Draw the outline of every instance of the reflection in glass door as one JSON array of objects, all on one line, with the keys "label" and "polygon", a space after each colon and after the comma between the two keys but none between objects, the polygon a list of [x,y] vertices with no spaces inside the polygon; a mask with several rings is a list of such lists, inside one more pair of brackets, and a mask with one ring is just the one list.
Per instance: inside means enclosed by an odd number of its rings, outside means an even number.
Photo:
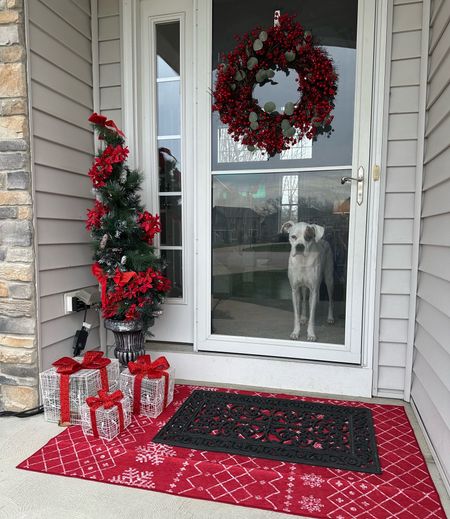
[{"label": "reflection in glass door", "polygon": [[[252,152],[231,139],[216,113],[211,116],[211,168],[210,243],[211,250],[210,321],[202,323],[204,333],[199,348],[207,350],[359,363],[361,356],[362,311],[367,185],[363,188],[363,204],[356,204],[356,184],[340,182],[342,177],[354,177],[361,164],[368,170],[371,90],[361,91],[361,84],[371,85],[373,49],[370,44],[361,46],[363,30],[366,43],[373,40],[374,8],[359,1],[305,0],[300,4],[294,1],[250,0],[240,4],[240,17],[235,17],[233,0],[212,0],[212,83],[219,59],[235,46],[233,35],[245,33],[255,26],[268,26],[275,10],[296,14],[305,29],[310,30],[331,57],[339,77],[331,138],[321,136],[315,141],[304,140],[288,151],[271,158],[257,152]],[[297,102],[300,95],[290,73],[278,72],[275,85],[254,86],[253,96],[260,105],[271,99],[281,111],[287,102]]]},{"label": "reflection in glass door", "polygon": [[[323,282],[326,268],[332,273],[332,317],[328,314],[329,301],[326,283],[319,283],[319,294],[314,319],[315,339],[325,343],[345,344],[345,313],[350,201],[350,187],[337,182],[344,171],[295,172],[213,175],[212,252],[212,296],[213,300],[212,327],[214,333],[288,340],[294,330],[294,317],[293,304],[299,304],[302,324],[298,339],[307,340],[307,324],[309,320],[311,296],[305,284],[314,282],[315,270],[319,267]],[[293,301],[290,277],[305,277],[301,288],[302,302]],[[302,229],[296,229],[297,221],[308,224]],[[317,230],[323,229],[323,236],[319,238]]]},{"label": "reflection in glass door", "polygon": [[160,251],[166,262],[166,274],[172,283],[172,288],[167,297],[174,298],[183,298],[182,261],[182,187],[181,158],[181,103],[180,80],[180,25],[179,21],[156,24],[156,70],[157,136],[159,179],[159,212],[161,220]]}]

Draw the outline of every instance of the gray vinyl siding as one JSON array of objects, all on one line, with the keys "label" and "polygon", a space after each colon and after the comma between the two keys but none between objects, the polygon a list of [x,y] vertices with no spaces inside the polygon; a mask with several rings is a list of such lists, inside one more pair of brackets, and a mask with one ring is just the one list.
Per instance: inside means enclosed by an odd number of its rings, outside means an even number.
[{"label": "gray vinyl siding", "polygon": [[432,2],[431,30],[429,48],[429,57],[426,130],[419,268],[415,345],[412,384],[412,398],[427,429],[428,434],[441,462],[448,481],[450,482],[450,459],[449,455],[450,437],[450,82],[450,0],[436,0]]},{"label": "gray vinyl siding", "polygon": [[100,109],[103,114],[114,120],[119,127],[122,127],[122,117],[121,108],[122,104],[121,79],[121,57],[120,34],[120,9],[119,0],[98,0],[98,30],[99,52],[99,72],[100,94]]},{"label": "gray vinyl siding", "polygon": [[379,348],[376,370],[377,376],[375,383],[379,395],[403,398],[404,393],[407,358],[408,325],[410,312],[410,296],[411,286],[416,179],[421,61],[422,15],[423,5],[421,1],[405,3],[401,0],[394,0],[393,13],[390,83],[389,112],[387,124],[387,155],[381,268],[380,293]]},{"label": "gray vinyl siding", "polygon": [[[86,209],[92,205],[92,194],[88,173],[94,150],[93,135],[87,119],[93,108],[90,0],[35,0],[28,2],[33,156],[37,226],[38,260],[40,296],[39,306],[40,328],[40,352],[41,366],[44,370],[58,357],[71,354],[74,332],[81,326],[82,314],[64,315],[63,292],[96,285],[90,272],[91,254],[88,234],[85,229]],[[96,312],[89,312],[88,320],[93,326],[88,345],[95,348],[99,343],[99,322]]]}]

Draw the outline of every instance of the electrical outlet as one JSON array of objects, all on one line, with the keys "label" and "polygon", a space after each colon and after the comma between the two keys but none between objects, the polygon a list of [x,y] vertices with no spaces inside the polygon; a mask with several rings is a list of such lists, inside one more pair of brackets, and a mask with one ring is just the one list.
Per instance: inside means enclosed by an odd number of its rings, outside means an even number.
[{"label": "electrical outlet", "polygon": [[77,296],[78,291],[72,291],[74,292],[65,293],[64,296],[64,312],[67,316],[67,314],[75,313],[76,311],[76,307],[75,300]]},{"label": "electrical outlet", "polygon": [[91,287],[69,292],[64,294],[64,308],[65,314],[69,314],[78,311],[83,310],[85,306],[92,307],[100,302],[100,298],[99,291],[97,287]]}]

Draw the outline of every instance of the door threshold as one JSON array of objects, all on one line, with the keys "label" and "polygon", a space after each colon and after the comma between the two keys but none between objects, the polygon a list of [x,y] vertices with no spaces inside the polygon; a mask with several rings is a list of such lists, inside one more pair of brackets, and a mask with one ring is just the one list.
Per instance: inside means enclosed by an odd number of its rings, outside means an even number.
[{"label": "door threshold", "polygon": [[207,384],[219,384],[229,387],[233,384],[251,387],[258,387],[275,388],[279,392],[290,390],[322,394],[326,393],[344,396],[363,397],[372,397],[372,369],[368,367],[291,359],[213,352],[198,352],[193,350],[193,345],[183,344],[146,342],[147,352],[154,358],[161,356],[166,356],[170,364],[175,368],[177,379],[196,383],[203,380]]}]

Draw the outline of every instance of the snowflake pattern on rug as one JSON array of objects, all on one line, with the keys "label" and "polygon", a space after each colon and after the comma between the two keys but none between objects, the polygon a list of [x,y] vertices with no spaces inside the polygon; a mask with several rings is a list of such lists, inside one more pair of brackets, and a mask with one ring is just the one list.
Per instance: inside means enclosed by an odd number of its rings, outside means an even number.
[{"label": "snowflake pattern on rug", "polygon": [[155,484],[153,480],[154,473],[151,471],[143,471],[141,472],[137,470],[132,468],[128,468],[121,474],[110,479],[109,482],[121,484],[127,486],[150,489],[155,489]]},{"label": "snowflake pattern on rug", "polygon": [[[172,416],[195,388],[191,386],[175,385],[174,403],[169,405],[158,418],[134,417],[131,425],[111,442],[85,437],[80,426],[69,427],[29,458],[20,464],[18,468],[52,474],[61,474],[82,479],[100,481],[194,498],[204,499],[323,519],[445,519],[445,514],[403,407],[396,406],[311,398],[286,395],[257,393],[261,395],[301,401],[318,401],[323,403],[370,408],[372,413],[383,474],[369,474],[231,454],[182,448],[152,443],[152,439],[159,430]],[[256,393],[230,389],[209,388],[235,394],[252,394]]]},{"label": "snowflake pattern on rug", "polygon": [[308,495],[310,496],[302,496],[299,503],[301,508],[309,512],[320,512],[321,510],[324,506],[321,499],[319,498],[314,497],[313,495]]},{"label": "snowflake pattern on rug", "polygon": [[302,479],[304,485],[311,487],[311,488],[320,487],[325,480],[319,475],[312,473],[308,474],[305,474],[299,477]]},{"label": "snowflake pattern on rug", "polygon": [[167,457],[176,456],[176,453],[174,449],[167,445],[150,442],[145,446],[141,446],[137,447],[136,451],[137,453],[136,457],[136,461],[142,463],[149,462],[157,466],[163,463]]}]

